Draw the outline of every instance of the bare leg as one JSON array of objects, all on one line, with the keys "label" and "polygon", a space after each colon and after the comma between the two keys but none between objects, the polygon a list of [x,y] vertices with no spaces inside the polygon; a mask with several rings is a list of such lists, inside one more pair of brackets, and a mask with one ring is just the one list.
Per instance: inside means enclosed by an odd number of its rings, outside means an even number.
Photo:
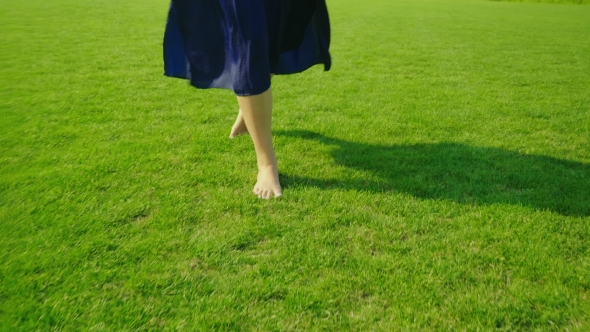
[{"label": "bare leg", "polygon": [[[243,117],[242,110],[240,109],[236,120],[234,124],[230,133],[230,138],[234,138],[238,136],[248,134],[248,130],[244,121]],[[271,74],[271,76],[270,74],[271,80],[274,75],[275,74]]]},{"label": "bare leg", "polygon": [[272,92],[270,88],[262,94],[251,96],[239,96],[237,97],[242,113],[243,119],[254,144],[257,157],[258,167],[258,173],[257,182],[253,190],[256,195],[262,198],[269,199],[267,198],[282,196],[282,190],[279,182],[277,162],[272,142],[272,134],[271,130],[272,120]]},{"label": "bare leg", "polygon": [[248,134],[248,130],[244,121],[243,116],[241,109],[240,109],[236,120],[234,124],[230,133],[230,138],[234,138],[241,135]]}]

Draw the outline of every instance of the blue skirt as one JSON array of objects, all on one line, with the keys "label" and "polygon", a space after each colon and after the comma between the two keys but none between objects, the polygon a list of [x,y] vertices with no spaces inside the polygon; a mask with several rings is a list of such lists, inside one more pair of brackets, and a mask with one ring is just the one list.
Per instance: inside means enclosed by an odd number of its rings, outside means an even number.
[{"label": "blue skirt", "polygon": [[241,96],[261,94],[270,88],[270,74],[289,74],[301,72],[316,64],[323,64],[326,71],[332,66],[329,52],[330,36],[330,26],[325,0],[172,0],[169,12],[164,41],[164,53],[165,75],[187,79],[197,88],[222,88],[231,90]]}]

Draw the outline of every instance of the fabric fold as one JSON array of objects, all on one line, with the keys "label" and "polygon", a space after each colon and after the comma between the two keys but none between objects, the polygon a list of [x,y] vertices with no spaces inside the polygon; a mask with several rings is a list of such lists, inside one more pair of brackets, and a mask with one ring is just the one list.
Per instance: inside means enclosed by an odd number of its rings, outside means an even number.
[{"label": "fabric fold", "polygon": [[238,95],[257,95],[267,90],[270,86],[270,74],[291,74],[301,72],[317,64],[323,64],[326,71],[332,66],[329,52],[330,38],[330,24],[325,0],[173,0],[170,6],[164,39],[164,53],[165,75],[189,80],[192,85],[198,88],[220,88],[232,90]]}]

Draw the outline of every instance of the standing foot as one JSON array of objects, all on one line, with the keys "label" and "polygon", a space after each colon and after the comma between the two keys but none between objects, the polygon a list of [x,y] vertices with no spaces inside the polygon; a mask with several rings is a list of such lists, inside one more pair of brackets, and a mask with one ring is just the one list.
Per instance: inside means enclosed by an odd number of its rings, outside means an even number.
[{"label": "standing foot", "polygon": [[273,197],[282,197],[282,189],[279,182],[278,170],[276,165],[269,165],[267,166],[259,167],[257,182],[253,190],[254,194],[255,194],[260,198],[269,199]]},{"label": "standing foot", "polygon": [[233,126],[229,138],[234,138],[241,135],[248,134],[248,130],[244,121],[241,109],[240,109],[236,120]]}]

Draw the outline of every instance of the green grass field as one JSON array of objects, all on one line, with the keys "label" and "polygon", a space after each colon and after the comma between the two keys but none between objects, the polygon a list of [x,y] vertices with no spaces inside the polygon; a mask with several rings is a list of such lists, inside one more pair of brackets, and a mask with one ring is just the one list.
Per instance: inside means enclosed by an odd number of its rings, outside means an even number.
[{"label": "green grass field", "polygon": [[491,1],[500,1],[521,2],[525,2],[540,3],[544,3],[565,4],[590,4],[590,0],[488,0]]},{"label": "green grass field", "polygon": [[120,1],[102,0],[0,1],[0,299],[0,331],[265,330],[409,330],[489,330],[590,331],[590,6],[463,0],[329,0],[333,32],[333,70],[325,73],[318,67],[299,75],[276,77],[273,82],[275,101],[275,140],[285,197],[264,202],[250,193],[256,176],[255,155],[249,138],[227,139],[238,109],[234,96],[227,90],[195,90],[185,81],[163,77],[161,43],[168,4],[165,0]]}]

